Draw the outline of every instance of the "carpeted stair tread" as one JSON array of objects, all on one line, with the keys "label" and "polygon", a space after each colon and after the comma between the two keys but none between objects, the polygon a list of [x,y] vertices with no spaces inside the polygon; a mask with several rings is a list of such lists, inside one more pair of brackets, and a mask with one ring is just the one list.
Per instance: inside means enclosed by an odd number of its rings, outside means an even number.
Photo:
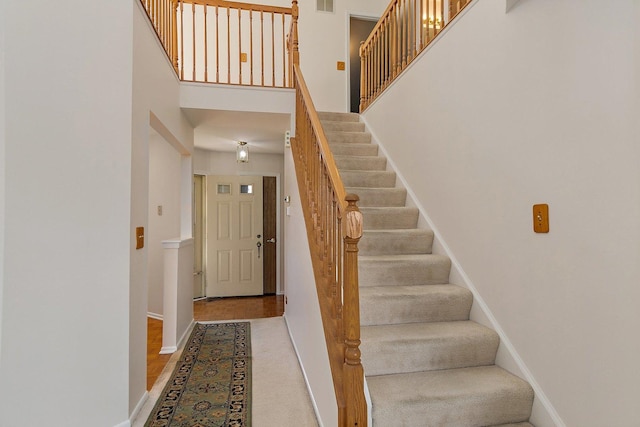
[{"label": "carpeted stair tread", "polygon": [[361,207],[360,210],[363,215],[363,226],[365,230],[386,229],[405,229],[416,228],[418,219],[419,212],[417,208],[407,207]]},{"label": "carpeted stair tread", "polygon": [[489,427],[534,427],[533,425],[528,422],[523,422],[519,423],[513,423],[503,424],[491,426]]},{"label": "carpeted stair tread", "polygon": [[366,376],[372,400],[372,416],[376,426],[443,426],[460,427],[483,426],[512,423],[527,421],[530,415],[534,392],[526,382],[496,366],[488,366],[434,371],[427,371],[393,375]]},{"label": "carpeted stair tread", "polygon": [[433,231],[429,229],[401,229],[395,230],[391,230],[365,230],[361,239],[358,245],[359,254],[363,256],[374,255],[422,254],[431,254],[434,235]]},{"label": "carpeted stair tread", "polygon": [[332,112],[331,112],[318,112],[319,117],[321,121],[339,121],[356,122],[360,122],[360,115],[357,113]]},{"label": "carpeted stair tread", "polygon": [[337,131],[325,131],[325,134],[329,143],[331,144],[338,143],[371,143],[371,134],[366,132],[359,132]]},{"label": "carpeted stair tread", "polygon": [[405,207],[407,190],[403,188],[377,188],[355,187],[347,187],[345,189],[347,193],[357,194],[360,199],[358,203],[358,207]]},{"label": "carpeted stair tread", "polygon": [[391,255],[359,256],[358,268],[359,282],[360,287],[384,286],[436,285],[448,283],[451,264],[450,258],[446,256],[433,254],[402,254],[400,255]]},{"label": "carpeted stair tread", "polygon": [[365,124],[361,122],[345,121],[334,121],[321,119],[322,125],[325,132],[365,132]]},{"label": "carpeted stair tread", "polygon": [[494,364],[499,341],[498,335],[492,330],[471,321],[416,323],[388,325],[366,326],[361,328],[361,340],[362,362],[368,376],[415,372],[429,370],[451,369],[476,366],[485,366]]},{"label": "carpeted stair tread", "polygon": [[396,178],[395,172],[382,170],[375,171],[347,170],[340,170],[339,173],[346,188],[347,187],[374,187],[378,188],[383,187],[391,188],[395,186]]},{"label": "carpeted stair tread", "polygon": [[377,156],[378,152],[378,146],[370,143],[333,143],[330,148],[334,156],[339,155],[369,156]]},{"label": "carpeted stair tread", "polygon": [[350,170],[354,171],[358,170],[369,171],[382,171],[386,170],[386,165],[387,161],[385,157],[371,156],[351,156],[335,155],[334,159],[339,170]]},{"label": "carpeted stair tread", "polygon": [[397,285],[370,287],[360,287],[360,317],[362,326],[422,322],[436,322],[469,320],[469,313],[473,298],[470,290],[451,284],[442,285],[427,285],[401,286]]}]

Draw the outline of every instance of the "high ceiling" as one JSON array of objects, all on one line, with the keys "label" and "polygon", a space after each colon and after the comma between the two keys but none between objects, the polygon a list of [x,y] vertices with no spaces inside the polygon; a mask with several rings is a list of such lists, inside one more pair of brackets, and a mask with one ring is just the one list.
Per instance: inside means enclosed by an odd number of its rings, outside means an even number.
[{"label": "high ceiling", "polygon": [[280,154],[284,153],[284,133],[290,129],[290,115],[279,113],[266,113],[194,109],[183,109],[183,111],[195,129],[194,134],[194,144],[196,148],[214,151],[229,152],[236,151],[237,141],[246,141],[250,148],[251,153]]}]

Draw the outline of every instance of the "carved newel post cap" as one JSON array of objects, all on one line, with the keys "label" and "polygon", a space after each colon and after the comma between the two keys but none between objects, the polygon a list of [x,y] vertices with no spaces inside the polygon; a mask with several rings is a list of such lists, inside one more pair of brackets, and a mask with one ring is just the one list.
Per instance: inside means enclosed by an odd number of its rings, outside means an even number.
[{"label": "carved newel post cap", "polygon": [[348,203],[346,211],[346,229],[345,234],[348,238],[355,239],[360,239],[362,235],[363,225],[363,218],[362,214],[359,210],[357,205],[357,201],[359,201],[359,197],[354,194],[349,194],[344,198]]}]

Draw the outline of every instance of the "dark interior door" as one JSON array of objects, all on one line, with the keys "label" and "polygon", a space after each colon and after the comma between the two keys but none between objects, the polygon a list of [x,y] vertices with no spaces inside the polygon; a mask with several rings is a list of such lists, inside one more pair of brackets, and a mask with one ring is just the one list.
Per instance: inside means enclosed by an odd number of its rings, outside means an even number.
[{"label": "dark interior door", "polygon": [[378,20],[364,19],[365,18],[350,17],[350,37],[349,41],[350,63],[350,112],[359,113],[360,95],[360,86],[361,64],[359,54],[360,43],[366,41]]},{"label": "dark interior door", "polygon": [[277,248],[276,200],[276,177],[269,177],[265,176],[263,179],[263,226],[264,238],[263,283],[263,292],[265,295],[270,294],[275,294],[277,289],[276,276]]}]

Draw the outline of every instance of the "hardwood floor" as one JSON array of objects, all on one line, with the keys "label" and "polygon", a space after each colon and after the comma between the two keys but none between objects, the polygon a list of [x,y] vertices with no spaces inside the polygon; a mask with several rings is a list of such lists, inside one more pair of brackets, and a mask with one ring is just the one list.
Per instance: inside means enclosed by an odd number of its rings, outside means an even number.
[{"label": "hardwood floor", "polygon": [[[219,298],[208,301],[204,300],[194,302],[194,320],[199,321],[208,321],[264,318],[282,316],[284,312],[284,295],[271,295],[270,296],[248,297]],[[150,390],[169,359],[171,355],[160,355],[159,352],[162,346],[162,321],[148,318],[147,359],[147,390]]]}]

